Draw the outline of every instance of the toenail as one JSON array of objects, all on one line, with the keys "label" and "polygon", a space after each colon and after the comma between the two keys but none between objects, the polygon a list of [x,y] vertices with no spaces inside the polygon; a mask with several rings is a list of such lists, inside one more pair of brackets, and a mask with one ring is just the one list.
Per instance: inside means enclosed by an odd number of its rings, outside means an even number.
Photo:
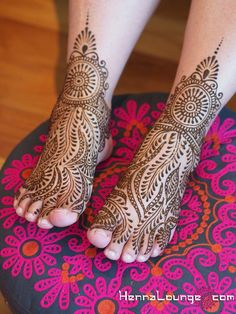
[{"label": "toenail", "polygon": [[159,251],[158,249],[154,249],[152,253],[153,256],[156,257],[158,255]]},{"label": "toenail", "polygon": [[53,226],[46,220],[48,219],[40,218],[38,221],[38,226],[44,228],[52,228]]},{"label": "toenail", "polygon": [[105,230],[95,230],[94,233],[95,231],[95,235],[101,236],[104,237],[108,237],[108,235]]},{"label": "toenail", "polygon": [[18,215],[22,216],[23,214],[23,209],[21,207],[17,207],[16,212]]},{"label": "toenail", "polygon": [[131,254],[127,253],[123,255],[123,261],[127,262],[131,262],[135,259],[134,258]]},{"label": "toenail", "polygon": [[109,258],[113,258],[112,259],[117,257],[117,253],[115,251],[111,250],[107,250],[106,253],[107,256],[108,254]]},{"label": "toenail", "polygon": [[137,257],[137,261],[142,262],[146,261],[146,257],[144,255],[140,255]]},{"label": "toenail", "polygon": [[35,216],[31,213],[27,213],[25,217],[27,220],[32,221],[34,220]]}]

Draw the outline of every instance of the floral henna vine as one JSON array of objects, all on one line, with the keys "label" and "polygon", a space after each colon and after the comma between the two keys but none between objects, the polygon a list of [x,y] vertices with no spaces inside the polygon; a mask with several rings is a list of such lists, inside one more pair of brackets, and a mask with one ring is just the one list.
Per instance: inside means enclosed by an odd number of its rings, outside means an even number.
[{"label": "floral henna vine", "polygon": [[176,226],[179,215],[179,209],[188,178],[198,162],[202,142],[208,128],[221,107],[220,99],[223,95],[217,91],[218,86],[217,81],[219,66],[216,56],[219,49],[218,47],[214,55],[203,60],[189,77],[184,76],[176,87],[174,93],[170,96],[166,109],[147,135],[128,169],[105,203],[101,213],[97,217],[92,228],[101,228],[113,231],[112,242],[123,243],[131,239],[132,247],[136,255],[142,248],[142,254],[149,254],[155,241],[162,251],[170,240]]},{"label": "floral henna vine", "polygon": [[95,169],[97,162],[98,152],[103,150],[105,144],[105,140],[109,137],[108,124],[110,113],[110,109],[107,105],[104,99],[106,90],[108,89],[108,83],[106,82],[108,75],[105,62],[100,60],[97,52],[95,36],[89,29],[87,18],[86,26],[76,38],[73,50],[68,62],[67,71],[63,90],[51,115],[50,124],[49,135],[42,154],[36,167],[23,186],[27,189],[27,193],[21,199],[30,197],[32,201],[43,200],[43,208],[40,217],[48,215],[51,210],[55,208],[69,208],[73,211],[79,214],[85,209],[86,204],[90,197]]}]

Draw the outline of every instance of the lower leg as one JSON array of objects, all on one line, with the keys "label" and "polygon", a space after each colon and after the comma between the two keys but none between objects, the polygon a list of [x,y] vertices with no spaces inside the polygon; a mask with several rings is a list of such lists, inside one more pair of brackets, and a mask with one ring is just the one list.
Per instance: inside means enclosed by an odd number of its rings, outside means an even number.
[{"label": "lower leg", "polygon": [[184,45],[175,81],[165,110],[148,134],[135,156],[126,173],[106,201],[104,206],[88,233],[89,240],[96,246],[106,248],[104,252],[109,259],[117,259],[121,256],[124,262],[145,261],[151,256],[156,256],[160,254],[171,239],[178,219],[180,202],[183,195],[188,177],[198,163],[201,145],[204,137],[215,117],[235,91],[236,66],[234,61],[236,52],[236,38],[235,34],[236,22],[232,11],[236,12],[236,4],[234,0],[227,0],[223,3],[219,0],[194,0],[192,4],[185,35]]},{"label": "lower leg", "polygon": [[112,146],[112,142],[108,132],[108,124],[111,107],[111,98],[117,82],[132,49],[145,24],[158,2],[157,0],[148,1],[139,6],[137,0],[122,1],[108,0],[95,1],[71,0],[69,14],[68,61],[66,77],[63,90],[53,110],[50,121],[50,128],[48,138],[42,154],[36,167],[16,196],[14,204],[17,213],[30,221],[36,221],[41,228],[50,228],[54,226],[65,226],[74,223],[85,208],[91,194],[94,174],[97,163],[110,155]]}]

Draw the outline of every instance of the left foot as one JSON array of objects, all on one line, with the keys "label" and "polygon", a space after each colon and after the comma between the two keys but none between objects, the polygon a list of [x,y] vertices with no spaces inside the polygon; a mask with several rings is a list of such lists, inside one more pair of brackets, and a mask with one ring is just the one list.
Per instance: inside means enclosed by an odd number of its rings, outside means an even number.
[{"label": "left foot", "polygon": [[185,188],[187,179],[194,165],[197,161],[188,142],[182,134],[177,131],[169,131],[163,130],[162,126],[157,123],[148,134],[135,156],[127,171],[118,184],[109,196],[91,228],[88,232],[88,238],[93,245],[102,248],[107,247],[104,251],[105,255],[111,259],[116,260],[122,257],[123,262],[132,262],[136,260],[142,262],[146,261],[150,256],[154,257],[160,254],[172,237],[176,226],[179,214],[179,207]]},{"label": "left foot", "polygon": [[142,262],[146,261],[150,257],[159,256],[173,236],[179,215],[181,201],[189,175],[198,163],[201,145],[206,132],[221,106],[220,99],[223,94],[217,92],[217,85],[216,81],[219,67],[216,57],[218,48],[212,56],[202,61],[193,74],[188,77],[183,77],[175,89],[175,93],[171,95],[167,107],[146,137],[125,174],[109,196],[88,232],[88,238],[92,244],[100,248],[105,248],[104,252],[107,257],[113,260],[117,260],[121,257],[124,262],[132,262],[136,260]]}]

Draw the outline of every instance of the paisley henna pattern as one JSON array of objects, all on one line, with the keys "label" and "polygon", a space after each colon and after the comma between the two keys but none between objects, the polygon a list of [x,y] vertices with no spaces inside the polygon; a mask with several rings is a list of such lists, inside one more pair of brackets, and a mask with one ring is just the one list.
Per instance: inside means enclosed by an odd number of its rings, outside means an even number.
[{"label": "paisley henna pattern", "polygon": [[[114,97],[113,112],[110,128],[115,144],[113,156],[96,168],[97,174],[94,181],[92,199],[79,223],[63,229],[44,230],[18,216],[12,206],[14,193],[22,184],[35,165],[45,139],[48,123],[46,122],[24,140],[9,157],[0,174],[0,261],[1,265],[0,282],[10,301],[14,297],[22,307],[30,312],[57,313],[98,313],[98,309],[114,309],[113,313],[145,314],[150,313],[235,313],[236,289],[235,285],[236,255],[236,240],[235,236],[236,220],[236,182],[235,178],[236,162],[236,113],[225,108],[215,120],[204,141],[201,152],[201,160],[196,170],[191,177],[184,195],[177,227],[171,242],[160,257],[151,259],[144,263],[137,262],[129,263],[108,260],[102,251],[91,246],[86,236],[88,226],[102,207],[106,198],[116,184],[120,175],[125,172],[137,148],[141,144],[143,136],[164,110],[163,95],[154,94],[135,95]],[[120,297],[119,290],[130,295],[155,295],[158,289],[160,298],[184,295],[200,295],[200,301],[192,302],[180,300],[168,300],[152,301],[147,299],[130,302]],[[213,301],[213,295],[222,295],[227,299],[220,301]],[[35,304],[28,301],[29,289]],[[235,296],[231,300],[227,298],[231,295]]]},{"label": "paisley henna pattern", "polygon": [[51,210],[58,207],[69,208],[73,211],[79,214],[85,209],[86,204],[90,197],[91,193],[94,174],[97,163],[98,152],[103,150],[106,138],[108,138],[108,124],[110,113],[110,109],[104,100],[105,92],[108,88],[107,78],[108,74],[104,61],[100,61],[96,49],[95,35],[89,30],[87,19],[85,30],[84,28],[75,40],[74,48],[69,60],[67,70],[67,74],[65,79],[64,88],[51,115],[49,135],[42,154],[37,165],[31,175],[26,181],[24,185],[28,192],[21,199],[30,197],[32,201],[43,200],[43,208],[40,216],[48,215]]},{"label": "paisley henna pattern", "polygon": [[198,163],[203,138],[212,121],[221,107],[220,99],[223,95],[217,92],[217,78],[219,66],[216,56],[218,47],[214,55],[202,61],[196,68],[195,72],[188,77],[184,76],[176,87],[174,92],[170,97],[165,110],[149,132],[135,156],[127,171],[109,196],[91,228],[100,228],[113,231],[112,242],[123,243],[131,240],[133,251],[137,254],[142,248],[142,254],[147,254],[151,252],[155,240],[162,251],[170,240],[175,229],[179,215],[179,206],[184,193],[188,177]]}]

